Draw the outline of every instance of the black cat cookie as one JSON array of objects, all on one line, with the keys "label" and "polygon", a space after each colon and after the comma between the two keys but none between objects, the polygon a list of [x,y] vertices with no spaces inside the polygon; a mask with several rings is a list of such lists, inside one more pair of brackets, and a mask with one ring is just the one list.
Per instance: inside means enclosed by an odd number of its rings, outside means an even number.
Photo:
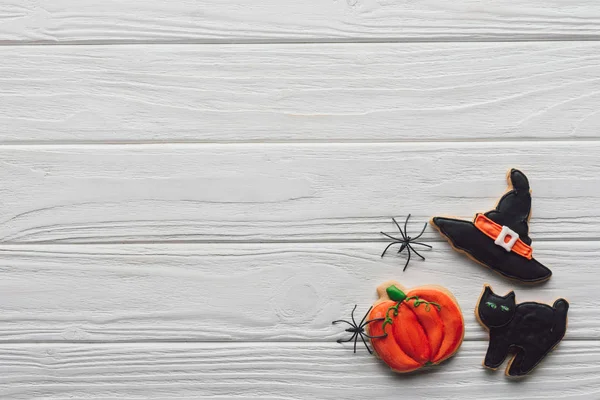
[{"label": "black cat cookie", "polygon": [[509,362],[506,371],[506,375],[516,377],[525,375],[535,368],[539,363],[563,338],[567,327],[567,315],[569,304],[565,299],[560,298],[551,306],[545,304],[533,302],[527,302],[516,304],[515,295],[512,291],[504,296],[495,295],[490,286],[486,285],[475,310],[475,314],[478,320],[489,332],[489,345],[483,365],[488,368],[495,370],[502,364],[510,352],[516,353]]},{"label": "black cat cookie", "polygon": [[529,183],[527,177],[520,171],[516,169],[511,169],[508,174],[509,189],[500,199],[495,209],[484,213],[477,213],[473,221],[444,217],[433,217],[430,222],[450,243],[457,250],[464,253],[476,261],[507,277],[529,283],[537,283],[549,279],[553,272],[533,258],[532,241],[529,236],[528,222],[531,214],[531,196]]}]

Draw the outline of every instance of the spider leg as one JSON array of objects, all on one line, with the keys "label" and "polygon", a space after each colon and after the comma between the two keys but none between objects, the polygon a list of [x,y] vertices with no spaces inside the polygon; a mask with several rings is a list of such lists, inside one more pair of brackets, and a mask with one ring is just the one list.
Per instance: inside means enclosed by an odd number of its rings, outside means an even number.
[{"label": "spider leg", "polygon": [[[386,319],[382,317],[383,318],[375,318],[370,320],[364,321],[364,319],[358,327],[359,331],[361,328],[364,332],[364,328],[368,326],[370,323],[379,321],[383,321]],[[373,307],[371,306],[367,314],[370,312]]]},{"label": "spider leg", "polygon": [[411,254],[410,249],[406,252],[408,253],[408,258],[407,260],[404,268],[403,271],[405,271],[409,263],[411,258]]},{"label": "spider leg", "polygon": [[361,337],[361,338],[365,346],[369,353],[370,354],[372,354],[372,351],[367,344],[362,334]]},{"label": "spider leg", "polygon": [[397,242],[393,242],[391,243],[386,247],[381,255],[381,257],[383,257],[389,248],[390,247],[395,244],[401,243],[403,242],[398,241]]},{"label": "spider leg", "polygon": [[427,223],[425,223],[423,228],[421,232],[420,231],[419,235],[412,239],[414,240],[419,239],[417,238],[421,237],[425,230],[427,226]]},{"label": "spider leg", "polygon": [[363,327],[364,326],[363,323],[369,314],[373,307],[371,306],[365,314],[359,325],[359,327]]},{"label": "spider leg", "polygon": [[[377,318],[375,319],[369,320],[365,322],[363,326],[359,327],[361,328],[373,322],[382,321],[386,320],[384,319],[386,318]],[[383,338],[387,337],[387,335],[386,333],[382,334],[384,335],[372,336],[367,333],[363,333],[366,337],[370,339],[375,338]]]},{"label": "spider leg", "polygon": [[413,247],[409,245],[410,250],[409,251],[411,250],[416,254],[423,260],[425,260],[425,258],[416,251]]},{"label": "spider leg", "polygon": [[349,324],[350,326],[354,326],[351,322],[344,320],[336,320],[331,322],[333,323],[331,324],[334,324],[342,322]]},{"label": "spider leg", "polygon": [[411,214],[408,214],[408,215],[405,221],[404,228],[405,233],[406,231],[406,236],[408,236],[407,231],[407,225],[409,218],[410,220]]},{"label": "spider leg", "polygon": [[433,247],[430,245],[428,245],[424,243],[418,242],[412,242],[411,240],[411,245],[415,244],[417,245],[421,245],[427,247],[431,249]]},{"label": "spider leg", "polygon": [[346,340],[339,339],[338,338],[337,343],[343,343],[352,341],[358,334],[356,331],[351,337],[350,339]]},{"label": "spider leg", "polygon": [[351,318],[354,324],[354,326],[358,326],[358,325],[355,320],[354,315],[354,313],[357,307],[357,305],[355,305],[351,313]]},{"label": "spider leg", "polygon": [[398,223],[395,219],[396,218],[392,218],[393,221],[397,227],[402,236],[405,241],[406,239],[406,237],[403,231],[402,230],[402,229]]},{"label": "spider leg", "polygon": [[405,240],[398,238],[392,236],[383,232],[379,232],[382,234],[393,240],[400,242],[405,241]]}]

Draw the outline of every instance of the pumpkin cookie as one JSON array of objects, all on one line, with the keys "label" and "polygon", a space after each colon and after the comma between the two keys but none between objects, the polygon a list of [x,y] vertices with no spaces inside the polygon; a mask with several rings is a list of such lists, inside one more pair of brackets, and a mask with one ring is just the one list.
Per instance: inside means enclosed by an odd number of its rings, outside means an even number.
[{"label": "pumpkin cookie", "polygon": [[377,356],[395,371],[403,373],[416,370],[427,364],[438,364],[455,354],[463,341],[464,331],[464,320],[459,306],[456,300],[445,288],[437,286],[420,286],[407,291],[398,282],[390,281],[378,287],[379,300],[373,305],[368,317],[371,322],[367,327],[372,346]]}]

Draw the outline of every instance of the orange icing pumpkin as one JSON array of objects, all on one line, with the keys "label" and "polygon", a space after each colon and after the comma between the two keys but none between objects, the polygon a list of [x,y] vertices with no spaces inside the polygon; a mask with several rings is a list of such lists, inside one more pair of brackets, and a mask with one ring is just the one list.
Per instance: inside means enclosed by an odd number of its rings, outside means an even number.
[{"label": "orange icing pumpkin", "polygon": [[395,282],[386,282],[377,289],[380,298],[373,306],[368,319],[382,319],[371,323],[368,327],[372,345],[375,352],[379,357],[394,370],[398,372],[408,372],[416,370],[427,364],[438,364],[450,357],[457,351],[462,342],[464,334],[464,320],[460,309],[454,297],[442,287],[432,286],[424,286],[405,291],[403,287]]}]

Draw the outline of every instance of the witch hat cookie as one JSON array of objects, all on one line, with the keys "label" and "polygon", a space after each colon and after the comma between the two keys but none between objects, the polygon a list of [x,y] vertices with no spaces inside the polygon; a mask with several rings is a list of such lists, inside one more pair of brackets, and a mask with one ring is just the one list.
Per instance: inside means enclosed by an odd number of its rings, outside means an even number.
[{"label": "witch hat cookie", "polygon": [[459,219],[444,217],[433,217],[430,222],[440,233],[446,237],[455,249],[464,253],[478,262],[509,278],[531,283],[536,283],[548,280],[553,272],[533,258],[532,242],[528,235],[529,231],[528,224],[531,208],[531,195],[528,179],[522,172],[516,169],[510,169],[508,176],[509,190],[500,199],[495,209],[482,214],[478,213],[472,222]]}]

